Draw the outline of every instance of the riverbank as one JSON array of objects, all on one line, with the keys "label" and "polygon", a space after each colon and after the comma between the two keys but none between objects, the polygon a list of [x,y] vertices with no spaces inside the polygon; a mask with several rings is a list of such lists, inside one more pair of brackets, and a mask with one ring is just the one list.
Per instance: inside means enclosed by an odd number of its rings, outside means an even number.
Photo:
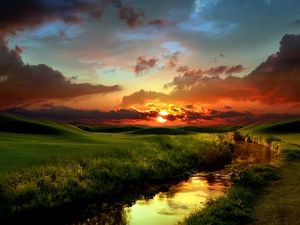
[{"label": "riverbank", "polygon": [[[51,131],[51,134],[44,135],[11,133],[5,132],[1,133],[2,140],[1,145],[6,147],[0,150],[6,153],[5,157],[16,152],[30,152],[34,158],[33,151],[39,156],[44,153],[57,153],[56,157],[39,164],[34,163],[29,167],[20,169],[15,172],[6,173],[1,181],[0,198],[0,215],[2,224],[17,224],[21,223],[42,224],[65,224],[67,218],[76,217],[79,210],[84,217],[93,212],[97,206],[115,199],[125,201],[131,198],[133,192],[137,197],[139,192],[145,192],[147,185],[153,185],[158,184],[163,187],[165,183],[171,183],[187,177],[195,171],[221,168],[232,160],[233,145],[221,139],[216,138],[208,139],[196,134],[175,136],[161,135],[146,135],[148,136],[121,134],[91,134],[74,128],[66,127],[62,129],[58,125],[48,124],[47,130],[42,123],[36,128]],[[72,154],[68,156],[62,151],[71,152],[76,145],[75,152],[82,148],[80,154]],[[60,151],[54,151],[56,147],[60,147]],[[32,159],[26,157],[27,162]],[[30,145],[33,149],[27,149]]]},{"label": "riverbank", "polygon": [[244,132],[248,132],[250,136],[263,137],[275,140],[279,141],[281,145],[281,151],[284,157],[284,160],[279,172],[280,178],[278,181],[272,183],[271,187],[268,187],[264,194],[256,203],[254,208],[252,225],[260,225],[264,224],[275,225],[298,225],[300,220],[300,125],[300,120],[293,120],[285,123],[281,122],[244,128]]},{"label": "riverbank", "polygon": [[196,211],[190,215],[183,221],[178,224],[183,225],[204,225],[208,224],[221,225],[238,225],[242,224],[261,225],[265,224],[276,225],[295,225],[299,224],[300,198],[300,145],[299,120],[282,123],[278,123],[263,125],[246,127],[228,136],[230,140],[258,143],[269,147],[274,151],[283,153],[283,157],[279,168],[268,165],[250,167],[249,169],[240,171],[237,176],[233,177],[234,184],[227,196],[216,200],[209,201],[204,209]]},{"label": "riverbank", "polygon": [[265,224],[272,225],[298,225],[300,220],[300,135],[297,135],[291,141],[291,137],[287,138],[281,136],[282,139],[294,143],[290,144],[286,144],[286,145],[283,151],[287,160],[285,162],[280,171],[280,175],[281,179],[275,182],[267,189],[265,194],[256,204],[254,208],[254,220],[250,225],[261,225]]}]

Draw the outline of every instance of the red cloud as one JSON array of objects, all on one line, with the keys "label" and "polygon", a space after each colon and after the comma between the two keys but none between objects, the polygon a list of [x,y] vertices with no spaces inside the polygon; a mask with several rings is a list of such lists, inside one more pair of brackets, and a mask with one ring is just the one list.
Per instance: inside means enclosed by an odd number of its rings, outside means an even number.
[{"label": "red cloud", "polygon": [[[262,103],[268,104],[291,103],[295,104],[300,103],[300,35],[285,35],[280,42],[280,48],[278,52],[270,57],[247,76],[239,78],[239,77],[230,76],[223,78],[216,76],[211,77],[206,75],[207,73],[214,74],[222,73],[229,74],[237,73],[246,70],[243,66],[239,65],[230,67],[219,67],[205,71],[198,69],[192,69],[186,66],[178,69],[180,75],[175,77],[172,82],[165,85],[167,87],[172,87],[173,89],[170,94],[166,95],[161,93],[151,94],[159,100],[169,99],[173,99],[177,101],[211,103],[226,99],[236,101],[258,101]],[[143,101],[139,98],[139,102]],[[130,96],[125,97],[130,98]]]},{"label": "red cloud", "polygon": [[147,59],[143,56],[140,56],[137,60],[137,62],[135,68],[135,72],[138,76],[139,75],[144,72],[154,67],[157,63],[158,59],[154,58]]},{"label": "red cloud", "polygon": [[119,10],[119,18],[122,20],[126,21],[127,25],[131,27],[135,27],[137,24],[139,20],[139,18],[144,16],[144,14],[140,9],[139,11],[135,10],[132,6],[122,6]]}]

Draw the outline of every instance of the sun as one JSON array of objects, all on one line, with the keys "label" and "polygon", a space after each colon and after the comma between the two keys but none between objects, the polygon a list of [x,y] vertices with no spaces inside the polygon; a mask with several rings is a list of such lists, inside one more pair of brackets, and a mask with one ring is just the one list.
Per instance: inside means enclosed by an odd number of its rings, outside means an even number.
[{"label": "sun", "polygon": [[162,123],[164,123],[168,120],[160,116],[159,116],[156,118],[157,122]]},{"label": "sun", "polygon": [[169,114],[167,111],[163,110],[164,111],[159,111],[159,116],[156,118],[157,122],[162,123],[168,122],[167,121],[167,119],[163,117],[170,115]]},{"label": "sun", "polygon": [[160,111],[159,114],[161,116],[166,116],[170,114],[166,111]]}]

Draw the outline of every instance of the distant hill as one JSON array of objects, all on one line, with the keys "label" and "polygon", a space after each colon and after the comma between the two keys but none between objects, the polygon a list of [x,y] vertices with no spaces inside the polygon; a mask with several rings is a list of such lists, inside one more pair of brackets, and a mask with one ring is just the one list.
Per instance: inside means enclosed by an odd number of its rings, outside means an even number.
[{"label": "distant hill", "polygon": [[20,133],[25,134],[35,134],[50,135],[54,135],[75,134],[79,132],[83,132],[83,131],[74,126],[65,124],[61,124],[49,121],[44,121],[27,119],[19,117],[6,114],[0,114],[0,132]]},{"label": "distant hill", "polygon": [[67,124],[63,124],[50,121],[42,120],[36,120],[18,117],[7,114],[0,114],[0,132],[7,132],[16,133],[31,134],[54,135],[64,135],[73,134],[82,135],[87,132],[112,133],[144,134],[161,134],[176,135],[196,133],[221,133],[225,132],[234,131],[240,127],[232,126],[193,126],[171,127],[152,127],[128,125],[120,126],[112,126],[84,125],[77,125],[75,126]]},{"label": "distant hill", "polygon": [[144,129],[143,127],[139,126],[101,126],[83,125],[77,125],[77,127],[83,130],[90,132],[108,133],[119,133],[130,132],[142,129]]},{"label": "distant hill", "polygon": [[180,127],[179,129],[191,132],[202,133],[221,133],[234,131],[241,127],[233,126],[183,126],[185,127]]},{"label": "distant hill", "polygon": [[255,124],[247,126],[241,129],[241,131],[251,132],[256,133],[271,133],[275,134],[292,133],[300,133],[300,119],[296,119],[296,120],[283,121],[279,122],[272,122],[260,124]]},{"label": "distant hill", "polygon": [[191,132],[178,128],[160,127],[151,127],[147,128],[136,130],[129,133],[134,134],[161,134],[176,135],[187,134],[191,133]]},{"label": "distant hill", "polygon": [[91,132],[110,133],[118,133],[141,134],[164,134],[177,135],[181,134],[198,133],[219,133],[233,131],[238,129],[240,127],[231,126],[225,127],[227,126],[218,126],[220,127],[214,126],[208,127],[198,126],[194,126],[172,127],[157,127],[135,126],[104,126],[82,125],[76,125],[81,129]]}]

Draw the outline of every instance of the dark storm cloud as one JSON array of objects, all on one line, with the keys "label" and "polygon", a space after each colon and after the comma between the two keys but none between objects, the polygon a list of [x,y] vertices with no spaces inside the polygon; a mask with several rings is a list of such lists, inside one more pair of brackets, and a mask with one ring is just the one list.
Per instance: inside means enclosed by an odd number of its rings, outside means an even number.
[{"label": "dark storm cloud", "polygon": [[49,21],[61,20],[67,23],[78,23],[86,16],[97,19],[101,18],[105,10],[109,5],[113,5],[118,11],[119,20],[124,20],[130,27],[134,27],[137,23],[139,19],[143,16],[143,12],[141,10],[137,10],[130,5],[125,4],[119,0],[103,0],[99,1],[95,0],[66,0],[62,1],[58,0],[15,0],[13,1],[0,1],[0,28],[1,26],[0,36],[4,37],[9,33],[14,33],[29,27],[35,27]]},{"label": "dark storm cloud", "polygon": [[254,87],[257,91],[258,95],[257,99],[264,102],[271,103],[281,103],[292,102],[296,103],[300,102],[300,35],[284,35],[280,42],[280,46],[279,51],[275,54],[271,55],[267,60],[260,65],[250,74],[245,78],[246,82],[251,82]]},{"label": "dark storm cloud", "polygon": [[137,75],[141,75],[143,72],[147,72],[146,71],[155,67],[158,61],[158,59],[154,58],[147,59],[143,56],[139,56],[141,57],[138,57],[135,68],[134,70]]},{"label": "dark storm cloud", "polygon": [[25,64],[22,60],[20,54],[23,50],[18,47],[11,49],[4,45],[0,45],[0,107],[22,103],[31,100],[52,99],[69,98],[86,95],[101,93],[103,94],[118,91],[121,89],[119,85],[112,86],[98,85],[94,85],[87,83],[76,84],[67,79],[62,73],[44,64],[34,65]]}]

